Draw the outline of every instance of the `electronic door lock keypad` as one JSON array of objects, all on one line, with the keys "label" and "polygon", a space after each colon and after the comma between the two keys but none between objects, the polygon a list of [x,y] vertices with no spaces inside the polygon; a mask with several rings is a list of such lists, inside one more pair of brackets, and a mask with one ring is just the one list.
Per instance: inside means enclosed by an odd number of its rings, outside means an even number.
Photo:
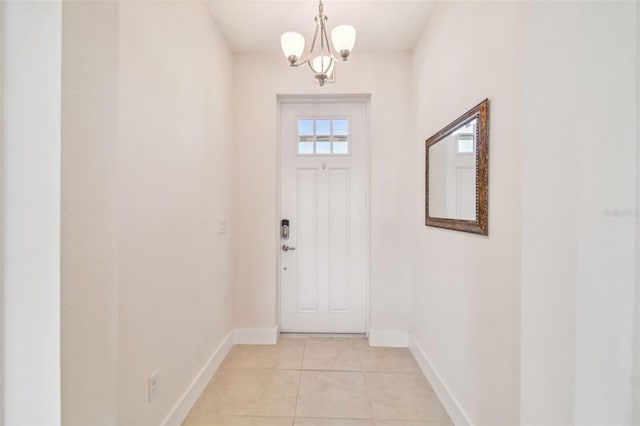
[{"label": "electronic door lock keypad", "polygon": [[282,219],[281,222],[281,238],[284,239],[288,239],[289,237],[289,220],[287,219]]}]

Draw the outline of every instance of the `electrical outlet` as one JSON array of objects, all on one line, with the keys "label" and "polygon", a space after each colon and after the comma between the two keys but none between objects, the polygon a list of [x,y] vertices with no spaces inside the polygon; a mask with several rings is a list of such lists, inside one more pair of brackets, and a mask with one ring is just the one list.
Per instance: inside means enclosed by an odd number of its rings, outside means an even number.
[{"label": "electrical outlet", "polygon": [[155,370],[149,377],[148,382],[148,394],[149,402],[150,402],[157,396],[159,388],[159,379],[158,381],[159,370]]}]

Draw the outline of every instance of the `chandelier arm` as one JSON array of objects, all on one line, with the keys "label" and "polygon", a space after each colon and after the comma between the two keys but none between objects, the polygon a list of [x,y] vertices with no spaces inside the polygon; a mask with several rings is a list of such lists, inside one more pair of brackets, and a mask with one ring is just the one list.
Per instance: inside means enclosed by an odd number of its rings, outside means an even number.
[{"label": "chandelier arm", "polygon": [[314,33],[314,35],[309,52],[308,53],[308,58],[310,58],[313,51],[315,47],[316,41],[317,41],[318,31],[320,27],[320,24],[318,24]]},{"label": "chandelier arm", "polygon": [[323,24],[322,29],[322,35],[326,45],[329,56],[333,57],[333,53],[331,48],[331,44],[327,34],[326,32],[326,28]]},{"label": "chandelier arm", "polygon": [[308,63],[310,63],[309,59],[309,55],[307,55],[307,57],[304,61],[300,62],[299,61],[289,65],[292,67],[297,68],[303,66]]},{"label": "chandelier arm", "polygon": [[[317,23],[316,28],[309,52],[307,54],[307,58],[305,62],[309,65],[310,69],[317,75],[317,71],[313,68],[312,63],[311,57],[317,41],[318,34],[318,30],[322,28],[322,24],[321,24],[323,16],[319,14],[316,18]],[[321,38],[322,36],[322,30],[321,32]]]},{"label": "chandelier arm", "polygon": [[[326,57],[325,52],[325,43],[330,53],[330,48],[326,33],[326,29],[325,25],[326,21],[326,16],[320,15],[319,25],[320,33],[320,61],[321,73],[326,69],[328,70],[331,65],[331,62],[325,69],[324,62],[324,58]],[[317,70],[315,74],[318,74]]]},{"label": "chandelier arm", "polygon": [[331,51],[329,55],[333,61],[337,63],[343,62],[347,61],[343,59],[335,56],[334,55]]},{"label": "chandelier arm", "polygon": [[324,56],[324,49],[326,42],[326,38],[325,21],[323,17],[321,17],[320,24],[320,43],[321,55]]},{"label": "chandelier arm", "polygon": [[322,34],[326,42],[328,53],[328,54],[334,62],[345,62],[345,60],[341,58],[335,56],[331,47],[331,44],[328,38],[328,36],[326,32],[326,27],[322,25]]}]

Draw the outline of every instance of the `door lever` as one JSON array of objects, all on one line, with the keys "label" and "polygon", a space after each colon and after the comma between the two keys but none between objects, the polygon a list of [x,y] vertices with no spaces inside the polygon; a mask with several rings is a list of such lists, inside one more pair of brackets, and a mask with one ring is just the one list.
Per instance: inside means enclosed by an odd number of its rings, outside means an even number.
[{"label": "door lever", "polygon": [[282,250],[286,252],[287,251],[291,251],[289,250],[293,251],[297,249],[295,247],[291,247],[286,244],[285,243],[282,247]]}]

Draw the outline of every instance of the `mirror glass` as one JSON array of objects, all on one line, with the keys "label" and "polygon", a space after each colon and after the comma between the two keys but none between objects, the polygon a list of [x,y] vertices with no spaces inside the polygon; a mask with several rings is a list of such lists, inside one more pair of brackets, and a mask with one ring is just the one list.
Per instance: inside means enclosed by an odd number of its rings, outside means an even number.
[{"label": "mirror glass", "polygon": [[429,202],[430,216],[435,217],[468,220],[475,220],[476,214],[476,169],[475,146],[477,119],[476,117],[456,129],[450,134],[430,147],[429,164]]},{"label": "mirror glass", "polygon": [[426,201],[426,225],[488,235],[488,200],[487,196],[488,182],[488,101],[487,99],[455,120],[426,141]]}]

